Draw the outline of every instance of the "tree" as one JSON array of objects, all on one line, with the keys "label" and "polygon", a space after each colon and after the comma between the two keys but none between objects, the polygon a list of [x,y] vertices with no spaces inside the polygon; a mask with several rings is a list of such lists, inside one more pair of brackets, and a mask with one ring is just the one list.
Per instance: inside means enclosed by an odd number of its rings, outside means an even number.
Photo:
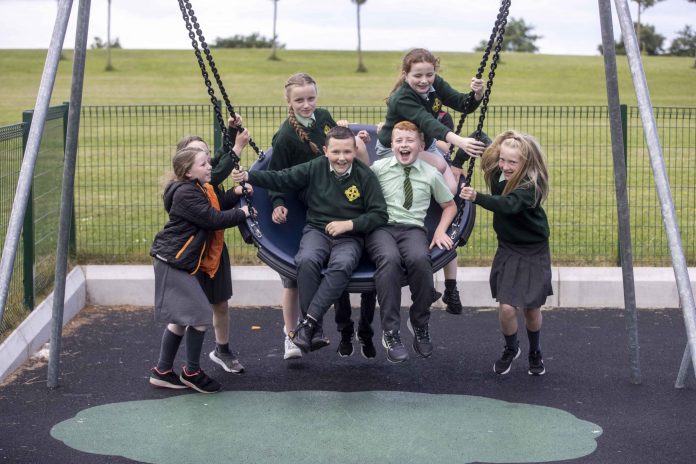
[{"label": "tree", "polygon": [[[257,31],[247,36],[243,36],[238,34],[227,38],[216,38],[214,43],[210,46],[213,48],[271,48],[274,46],[274,41],[259,34]],[[275,44],[279,48],[284,48],[285,44]]]},{"label": "tree", "polygon": [[693,67],[696,68],[696,32],[688,25],[686,25],[683,30],[678,32],[678,35],[672,42],[669,49],[669,54],[676,56],[693,56],[695,60]]},{"label": "tree", "polygon": [[[639,40],[639,48],[642,54],[645,51],[644,44],[642,40],[643,35],[641,31],[641,13],[645,10],[664,0],[630,0],[637,3],[638,7],[637,20],[635,24],[636,35]],[[694,1],[690,0],[688,1]]]},{"label": "tree", "polygon": [[112,66],[111,57],[111,49],[112,47],[110,31],[111,27],[111,0],[107,0],[108,5],[107,14],[107,40],[106,44],[107,54],[107,63],[104,71],[113,71],[114,67]]},{"label": "tree", "polygon": [[[641,38],[639,40],[642,45],[642,52],[650,56],[654,56],[664,53],[663,45],[666,38],[660,34],[656,33],[654,26],[645,23],[641,29],[640,27],[640,36],[638,36],[638,31],[639,27],[638,23],[634,23],[634,28],[636,31],[636,36]],[[625,55],[626,53],[625,45],[623,37],[616,45],[616,55]],[[600,47],[600,53],[602,52],[601,45]]]},{"label": "tree", "polygon": [[[503,50],[514,52],[525,52],[534,53],[538,51],[538,47],[534,43],[543,36],[532,34],[531,32],[535,27],[531,25],[527,25],[524,19],[516,19],[511,17],[507,23],[505,30],[503,45]],[[485,51],[488,41],[483,39],[475,49],[475,51]]]},{"label": "tree", "polygon": [[272,52],[268,60],[278,61],[279,59],[276,52],[277,48],[277,42],[278,36],[276,32],[277,16],[277,4],[279,0],[270,0],[273,1],[273,33],[272,42],[273,40],[272,48]]},{"label": "tree", "polygon": [[358,66],[356,72],[360,72],[362,73],[367,72],[367,68],[364,65],[362,57],[361,42],[361,29],[360,12],[361,6],[368,0],[350,0],[357,5],[357,22],[358,44],[357,50],[358,54]]}]

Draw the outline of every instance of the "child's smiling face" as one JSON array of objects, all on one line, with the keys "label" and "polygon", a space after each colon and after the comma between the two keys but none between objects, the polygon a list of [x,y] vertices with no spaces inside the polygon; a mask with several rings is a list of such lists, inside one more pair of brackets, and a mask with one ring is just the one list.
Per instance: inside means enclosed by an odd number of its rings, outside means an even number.
[{"label": "child's smiling face", "polygon": [[335,138],[330,138],[327,146],[324,147],[324,153],[336,174],[340,176],[346,173],[350,167],[356,155],[356,147],[354,138],[339,139]]},{"label": "child's smiling face", "polygon": [[392,140],[391,147],[397,161],[404,166],[408,166],[414,163],[417,160],[419,152],[423,151],[424,147],[421,135],[417,132],[409,130],[394,129],[392,133]]},{"label": "child's smiling face", "polygon": [[306,118],[310,118],[314,112],[317,102],[317,90],[315,84],[308,84],[300,86],[293,86],[289,91],[287,99],[289,104],[296,114]]},{"label": "child's smiling face", "polygon": [[411,65],[409,72],[404,75],[405,80],[413,90],[420,94],[427,93],[430,89],[435,79],[436,74],[434,65],[432,63],[424,62],[419,62]]},{"label": "child's smiling face", "polygon": [[523,160],[519,149],[515,147],[511,147],[503,143],[500,147],[500,151],[498,159],[498,166],[501,170],[505,179],[509,180],[522,168]]},{"label": "child's smiling face", "polygon": [[186,177],[192,180],[198,180],[202,184],[209,182],[211,179],[212,168],[209,161],[209,154],[205,151],[199,151],[196,156],[193,164],[186,174]]}]

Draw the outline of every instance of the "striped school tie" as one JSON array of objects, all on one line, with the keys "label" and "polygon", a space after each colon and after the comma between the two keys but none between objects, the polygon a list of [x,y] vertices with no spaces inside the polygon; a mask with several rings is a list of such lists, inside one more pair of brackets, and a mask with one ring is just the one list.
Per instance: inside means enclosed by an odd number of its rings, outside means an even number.
[{"label": "striped school tie", "polygon": [[411,167],[407,165],[404,169],[405,176],[404,183],[403,188],[404,186],[404,193],[405,197],[403,205],[404,209],[410,209],[412,205],[413,199],[413,194],[412,185],[410,179],[410,173]]}]

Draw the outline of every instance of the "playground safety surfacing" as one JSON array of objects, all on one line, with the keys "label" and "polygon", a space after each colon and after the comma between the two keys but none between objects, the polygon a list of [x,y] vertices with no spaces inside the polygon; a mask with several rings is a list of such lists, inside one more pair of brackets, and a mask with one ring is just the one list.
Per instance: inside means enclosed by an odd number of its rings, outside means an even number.
[{"label": "playground safety surfacing", "polygon": [[[46,389],[46,363],[32,361],[0,387],[0,462],[51,463],[282,463],[525,463],[548,462],[593,463],[696,463],[696,388],[692,373],[683,391],[673,387],[686,340],[681,312],[677,309],[639,311],[639,336],[643,384],[631,385],[625,321],[619,309],[545,311],[542,338],[547,374],[541,377],[528,376],[526,356],[519,357],[506,377],[492,373],[492,364],[503,348],[494,310],[469,310],[459,317],[433,310],[431,328],[436,353],[428,360],[412,355],[409,361],[396,365],[388,363],[379,344],[377,359],[363,359],[358,344],[352,358],[339,358],[335,351],[338,338],[330,311],[324,328],[334,344],[295,361],[283,361],[280,310],[271,308],[237,309],[232,310],[232,341],[247,371],[242,375],[227,374],[206,357],[214,342],[208,334],[202,364],[207,373],[224,383],[224,391],[214,395],[156,389],[147,384],[148,370],[156,361],[162,327],[153,322],[152,308],[124,307],[88,307],[69,325],[63,340],[59,389]],[[409,344],[412,338],[404,325],[404,341]],[[526,334],[520,337],[526,353]]]}]

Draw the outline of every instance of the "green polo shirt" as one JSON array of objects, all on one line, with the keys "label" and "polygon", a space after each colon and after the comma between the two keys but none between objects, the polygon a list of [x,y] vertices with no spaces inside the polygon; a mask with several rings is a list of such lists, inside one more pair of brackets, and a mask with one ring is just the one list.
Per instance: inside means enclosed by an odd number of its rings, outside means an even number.
[{"label": "green polo shirt", "polygon": [[375,162],[371,167],[379,180],[385,199],[390,223],[407,224],[424,227],[424,219],[430,204],[431,195],[440,204],[451,201],[453,196],[446,184],[442,175],[436,168],[418,159],[411,166],[412,168],[409,175],[413,192],[413,200],[411,208],[407,209],[403,207],[404,199],[404,187],[405,173],[402,165],[397,161],[396,157],[392,156]]}]

